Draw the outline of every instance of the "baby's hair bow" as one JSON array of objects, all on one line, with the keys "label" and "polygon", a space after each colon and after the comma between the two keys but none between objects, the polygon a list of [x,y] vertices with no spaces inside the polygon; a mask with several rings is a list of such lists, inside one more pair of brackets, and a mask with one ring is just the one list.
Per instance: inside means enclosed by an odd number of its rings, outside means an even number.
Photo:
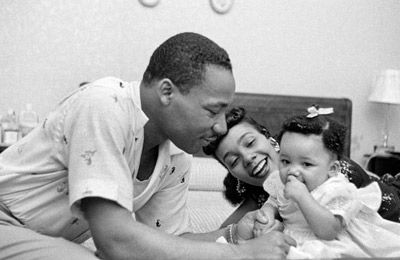
[{"label": "baby's hair bow", "polygon": [[307,110],[309,114],[306,116],[309,118],[313,118],[319,115],[326,115],[331,114],[335,111],[334,110],[332,107],[328,108],[319,108],[318,106],[314,105],[313,105],[307,109]]}]

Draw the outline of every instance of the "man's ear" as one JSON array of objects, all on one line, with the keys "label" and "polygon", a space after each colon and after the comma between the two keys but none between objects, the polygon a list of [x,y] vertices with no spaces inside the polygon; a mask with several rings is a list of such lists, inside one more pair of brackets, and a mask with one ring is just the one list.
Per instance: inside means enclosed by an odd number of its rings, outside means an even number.
[{"label": "man's ear", "polygon": [[337,176],[338,173],[340,173],[340,164],[338,160],[336,160],[331,164],[329,172],[329,177],[332,177]]},{"label": "man's ear", "polygon": [[174,85],[170,79],[166,78],[160,81],[157,89],[160,100],[162,104],[167,106],[168,105],[170,104],[176,90],[176,86]]}]

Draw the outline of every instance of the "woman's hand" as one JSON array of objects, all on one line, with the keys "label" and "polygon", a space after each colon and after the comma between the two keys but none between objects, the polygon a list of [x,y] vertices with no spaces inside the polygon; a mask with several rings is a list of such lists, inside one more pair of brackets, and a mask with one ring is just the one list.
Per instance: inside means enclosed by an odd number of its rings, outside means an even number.
[{"label": "woman's hand", "polygon": [[255,237],[257,237],[261,235],[266,233],[274,224],[275,223],[275,219],[273,215],[271,216],[269,215],[267,211],[263,211],[262,209],[258,210],[257,209],[256,219],[254,225],[253,232]]},{"label": "woman's hand", "polygon": [[260,210],[251,211],[246,214],[237,224],[236,233],[237,231],[237,236],[239,240],[246,240],[254,238],[275,230],[276,231],[283,231],[283,226],[281,222],[275,219],[274,215],[272,212]]},{"label": "woman's hand", "polygon": [[272,224],[259,227],[260,223],[256,222],[255,225],[255,227],[253,231],[255,237],[259,237],[272,231],[278,231],[282,232],[284,228],[283,224],[279,220],[275,219],[274,220],[274,221],[270,223],[274,223]]},{"label": "woman's hand", "polygon": [[256,211],[251,211],[245,214],[245,215],[237,224],[237,235],[239,240],[246,240],[254,238],[253,229],[254,229],[254,225],[257,219],[258,210],[254,210]]},{"label": "woman's hand", "polygon": [[[244,258],[248,259],[285,259],[291,247],[296,247],[296,241],[289,236],[282,233],[283,232],[272,231],[267,234],[262,236],[239,244],[239,248],[243,248],[242,251],[251,254],[251,255]],[[260,253],[262,250],[262,254]]]},{"label": "woman's hand", "polygon": [[263,209],[257,210],[256,219],[254,225],[253,231],[254,237],[258,237],[271,231],[272,230],[276,230],[276,224],[280,224],[278,223],[274,223],[276,222],[274,213],[270,210],[269,209],[264,207]]}]

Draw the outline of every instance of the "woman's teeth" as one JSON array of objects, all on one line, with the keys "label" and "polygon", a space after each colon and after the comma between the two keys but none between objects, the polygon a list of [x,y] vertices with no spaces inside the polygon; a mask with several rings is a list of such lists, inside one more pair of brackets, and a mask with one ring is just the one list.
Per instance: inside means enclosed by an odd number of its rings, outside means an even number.
[{"label": "woman's teeth", "polygon": [[266,160],[265,159],[263,160],[254,168],[253,172],[253,176],[257,176],[263,169],[266,164]]}]

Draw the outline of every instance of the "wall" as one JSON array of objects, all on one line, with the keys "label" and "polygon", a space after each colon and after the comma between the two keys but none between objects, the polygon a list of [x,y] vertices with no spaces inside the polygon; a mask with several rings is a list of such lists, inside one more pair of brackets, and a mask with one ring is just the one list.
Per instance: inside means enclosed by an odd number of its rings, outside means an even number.
[{"label": "wall", "polygon": [[[367,102],[374,72],[388,68],[400,68],[400,0],[327,0],[323,1],[309,0],[259,0],[245,1],[236,0],[230,12],[224,15],[215,14],[210,7],[209,1],[163,0],[154,8],[143,7],[137,0],[2,0],[0,12],[0,112],[10,107],[20,110],[25,103],[31,102],[42,118],[67,93],[77,88],[79,83],[110,75],[129,80],[140,79],[152,51],[164,40],[177,32],[192,31],[204,34],[223,46],[230,54],[233,62],[238,91],[283,94],[340,97],[350,98],[353,102],[352,157],[361,163],[364,154],[372,151],[373,145],[380,142],[383,127],[384,111],[381,105]],[[392,108],[389,141],[400,149],[400,105]]]}]

